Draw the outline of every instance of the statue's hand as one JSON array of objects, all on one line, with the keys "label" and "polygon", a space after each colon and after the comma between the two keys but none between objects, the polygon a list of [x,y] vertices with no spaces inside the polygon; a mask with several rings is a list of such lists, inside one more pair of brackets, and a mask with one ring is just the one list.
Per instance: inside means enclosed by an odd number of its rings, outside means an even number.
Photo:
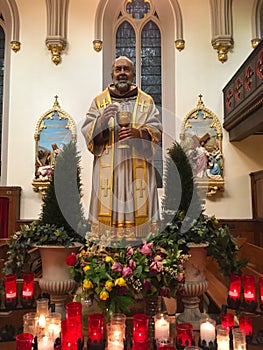
[{"label": "statue's hand", "polygon": [[104,129],[108,128],[108,124],[111,117],[115,117],[115,116],[118,111],[118,106],[113,104],[109,104],[104,110],[100,118],[101,120],[101,124],[103,128]]}]

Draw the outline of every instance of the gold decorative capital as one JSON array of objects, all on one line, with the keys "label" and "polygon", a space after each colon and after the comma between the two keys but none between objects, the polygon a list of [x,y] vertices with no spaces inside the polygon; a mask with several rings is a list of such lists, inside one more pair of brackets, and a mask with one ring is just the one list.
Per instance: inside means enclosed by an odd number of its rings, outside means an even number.
[{"label": "gold decorative capital", "polygon": [[96,52],[100,52],[102,49],[102,44],[103,44],[102,40],[97,39],[93,41],[93,48]]},{"label": "gold decorative capital", "polygon": [[175,41],[175,46],[178,51],[182,51],[185,47],[185,41],[183,39],[179,39]]},{"label": "gold decorative capital", "polygon": [[50,38],[52,39],[46,39],[46,44],[47,48],[51,51],[52,57],[52,62],[56,64],[57,66],[60,62],[61,64],[61,54],[64,50],[66,46],[66,42],[64,40],[60,39],[56,39]]},{"label": "gold decorative capital", "polygon": [[228,58],[228,53],[233,47],[233,39],[231,38],[219,38],[212,41],[212,45],[215,50],[217,50],[218,56],[218,60],[222,63],[226,62]]},{"label": "gold decorative capital", "polygon": [[11,41],[10,45],[12,50],[16,53],[16,52],[20,50],[21,46],[21,43],[17,41]]},{"label": "gold decorative capital", "polygon": [[255,38],[251,40],[251,44],[253,48],[256,48],[260,42],[262,40],[259,38]]}]

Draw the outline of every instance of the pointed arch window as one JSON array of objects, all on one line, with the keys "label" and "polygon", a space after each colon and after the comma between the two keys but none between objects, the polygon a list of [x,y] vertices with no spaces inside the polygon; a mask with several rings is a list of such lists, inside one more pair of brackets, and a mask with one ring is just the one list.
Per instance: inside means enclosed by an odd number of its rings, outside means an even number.
[{"label": "pointed arch window", "polygon": [[[3,115],[3,102],[4,74],[4,67],[5,47],[5,33],[1,25],[0,27],[0,155],[2,155],[2,143]],[[2,162],[2,158],[0,161],[0,174],[1,176],[1,171],[2,165],[1,167]]]},{"label": "pointed arch window", "polygon": [[[153,98],[162,118],[162,94],[161,39],[161,33],[157,23],[158,17],[157,13],[153,11],[149,1],[143,1],[127,0],[124,12],[120,12],[118,19],[119,23],[117,27],[116,34],[115,55],[116,57],[124,55],[130,58],[134,63],[136,74],[136,81],[143,91],[151,95]],[[162,188],[163,161],[162,156],[162,144],[160,143],[155,158],[157,186]],[[152,13],[149,12],[151,8]]]}]

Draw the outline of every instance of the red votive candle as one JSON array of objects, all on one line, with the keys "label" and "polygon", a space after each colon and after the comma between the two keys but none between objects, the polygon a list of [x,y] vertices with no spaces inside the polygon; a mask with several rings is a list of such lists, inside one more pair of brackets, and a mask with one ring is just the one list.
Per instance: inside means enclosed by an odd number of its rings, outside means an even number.
[{"label": "red votive candle", "polygon": [[88,316],[88,339],[89,343],[99,343],[103,341],[104,341],[105,335],[104,337],[105,327],[105,322],[103,314],[92,314]]},{"label": "red votive candle", "polygon": [[234,326],[234,315],[230,313],[223,313],[225,314],[221,314],[221,325],[228,328],[229,329],[233,328]]},{"label": "red votive candle", "polygon": [[34,274],[33,272],[23,273],[23,283],[22,294],[22,298],[21,302],[23,306],[30,306],[33,304],[34,296]]},{"label": "red votive candle", "polygon": [[32,349],[33,335],[29,333],[21,333],[16,336],[16,350],[30,350]]},{"label": "red votive candle", "polygon": [[132,336],[133,342],[138,343],[146,342],[148,339],[148,328],[149,316],[144,314],[135,314],[133,317],[133,334]]},{"label": "red votive candle", "polygon": [[238,307],[240,305],[241,297],[241,290],[242,280],[240,275],[232,273],[230,276],[229,290],[228,293],[228,305],[234,308]]},{"label": "red votive candle", "polygon": [[22,295],[23,299],[32,299],[34,295],[34,274],[33,272],[23,273],[23,284]]},{"label": "red votive candle", "polygon": [[263,309],[263,277],[260,277],[259,281],[259,285],[260,301],[260,307],[262,311]]},{"label": "red votive candle", "polygon": [[256,289],[255,280],[254,276],[250,275],[245,275],[243,278],[244,297],[244,301],[249,302],[255,302],[256,300]]},{"label": "red votive candle", "polygon": [[245,331],[247,337],[252,336],[253,331],[252,326],[252,318],[249,316],[247,316],[243,315],[245,316],[240,316],[239,321],[239,327],[240,329]]},{"label": "red votive candle", "polygon": [[66,304],[66,319],[69,321],[68,324],[70,323],[75,326],[76,332],[76,338],[78,339],[82,339],[82,306],[81,302],[70,302]]},{"label": "red votive candle", "polygon": [[62,321],[61,322],[61,350],[77,350],[77,344],[78,340],[76,335],[75,332],[75,327],[72,327],[72,325],[67,319]]},{"label": "red votive candle", "polygon": [[194,340],[193,339],[193,327],[191,324],[187,323],[181,323],[176,326],[177,335],[176,336],[176,344],[179,346],[184,346],[184,347],[188,346],[193,345]]},{"label": "red votive candle", "polygon": [[17,294],[16,279],[16,275],[14,274],[4,275],[5,298],[5,306],[8,308],[16,307],[17,303]]},{"label": "red votive candle", "polygon": [[256,310],[257,306],[257,302],[256,289],[255,277],[252,275],[245,275],[243,278],[243,283],[244,295],[243,300],[244,308],[248,311],[252,312]]}]

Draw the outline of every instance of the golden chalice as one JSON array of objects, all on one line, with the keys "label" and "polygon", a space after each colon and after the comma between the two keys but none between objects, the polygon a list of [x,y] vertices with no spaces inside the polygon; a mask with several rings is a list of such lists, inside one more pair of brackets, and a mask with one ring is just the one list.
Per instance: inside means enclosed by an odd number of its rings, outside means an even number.
[{"label": "golden chalice", "polygon": [[[117,114],[117,121],[119,125],[122,129],[128,128],[131,122],[131,113],[127,111],[119,111]],[[123,141],[119,141],[122,143],[117,147],[120,148],[129,148],[129,145]]]}]

